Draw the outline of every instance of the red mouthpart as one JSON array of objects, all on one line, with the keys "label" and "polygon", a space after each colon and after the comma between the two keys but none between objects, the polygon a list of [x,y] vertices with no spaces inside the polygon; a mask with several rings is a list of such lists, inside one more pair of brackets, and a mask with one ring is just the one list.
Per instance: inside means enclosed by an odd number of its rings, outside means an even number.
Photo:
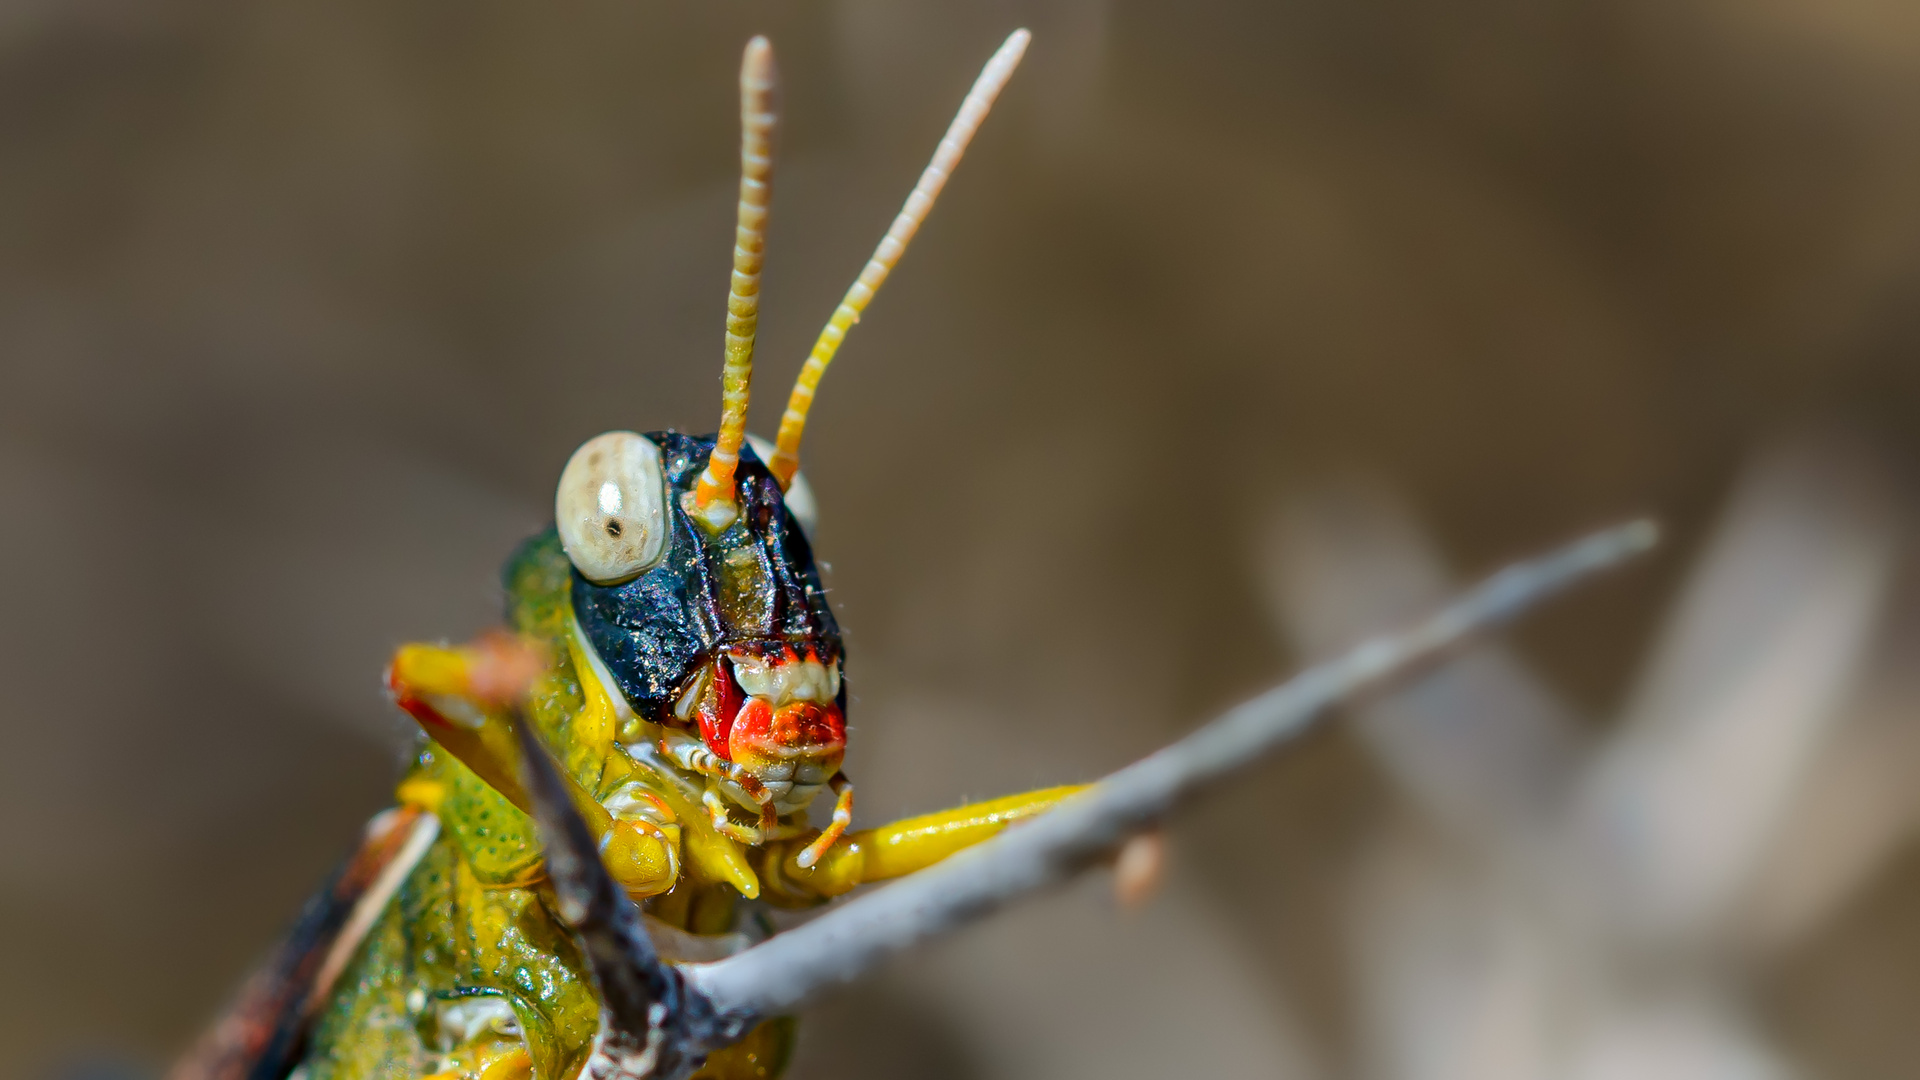
[{"label": "red mouthpart", "polygon": [[[733,676],[732,664],[723,657],[716,660],[713,676],[698,708],[699,733],[707,748],[722,760],[768,761],[802,757],[824,759],[844,753],[845,727],[843,712],[836,702],[792,701],[775,708],[765,699],[749,698]],[[785,662],[802,662],[789,648]],[[810,649],[806,658],[816,657]]]},{"label": "red mouthpart", "polygon": [[721,659],[715,661],[711,681],[700,703],[698,714],[700,735],[707,748],[724,760],[731,760],[729,741],[731,729],[745,699],[745,694],[733,677],[731,665]]},{"label": "red mouthpart", "polygon": [[736,718],[729,735],[728,759],[746,762],[804,758],[824,759],[844,753],[845,741],[844,719],[838,705],[805,701],[791,702],[776,709],[758,698],[748,701]]}]

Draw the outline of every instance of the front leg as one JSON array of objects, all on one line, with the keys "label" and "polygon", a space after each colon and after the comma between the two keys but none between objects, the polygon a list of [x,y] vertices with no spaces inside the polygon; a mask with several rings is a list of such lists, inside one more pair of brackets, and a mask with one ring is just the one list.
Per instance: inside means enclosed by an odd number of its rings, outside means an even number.
[{"label": "front leg", "polygon": [[[417,643],[400,648],[388,671],[388,683],[396,703],[413,717],[430,737],[524,812],[532,813],[532,802],[521,782],[523,761],[510,709],[546,669],[545,657],[503,634],[458,649]],[[678,878],[679,828],[670,821],[664,826],[642,818],[616,817],[573,777],[561,776],[574,809],[586,823],[611,874],[634,898],[667,892]]]},{"label": "front leg", "polygon": [[1086,789],[1088,785],[1067,785],[1008,796],[903,820],[882,827],[850,833],[832,841],[810,868],[800,864],[817,837],[809,835],[765,846],[760,872],[764,899],[785,906],[807,906],[844,893],[861,884],[903,876],[931,865],[957,852],[991,838],[1009,826],[1053,808],[1059,802]]},{"label": "front leg", "polygon": [[733,784],[757,805],[758,822],[748,826],[733,821],[727,808],[725,796],[709,783],[703,795],[703,803],[716,830],[737,843],[754,846],[774,837],[779,822],[772,795],[749,769],[715,755],[700,738],[669,728],[661,733],[658,749],[667,760],[681,769],[705,778]]}]

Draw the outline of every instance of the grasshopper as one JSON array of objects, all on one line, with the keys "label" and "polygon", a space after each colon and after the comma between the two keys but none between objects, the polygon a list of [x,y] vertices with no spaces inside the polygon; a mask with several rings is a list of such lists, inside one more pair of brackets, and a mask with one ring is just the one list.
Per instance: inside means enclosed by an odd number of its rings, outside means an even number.
[{"label": "grasshopper", "polygon": [[[1018,30],[986,65],[903,208],[818,338],[798,377],[773,443],[746,434],[776,120],[773,51],[760,37],[747,45],[741,70],[742,174],[724,346],[722,419],[716,434],[609,432],[585,441],[560,472],[553,527],[525,542],[503,568],[508,627],[463,646],[407,644],[392,659],[386,685],[423,736],[395,800],[222,1017],[172,1072],[169,1080],[738,1080],[779,1076],[794,1045],[790,1009],[814,987],[854,975],[872,962],[1114,856],[1119,889],[1138,894],[1158,875],[1157,826],[1178,802],[1272,751],[1346,696],[1390,683],[1574,582],[1648,548],[1656,531],[1645,521],[1595,534],[1544,559],[1510,567],[1403,634],[1382,636],[1257,697],[1099,784],[1053,787],[853,831],[854,783],[841,769],[847,742],[845,650],[810,548],[816,507],[798,460],[809,411],[825,368],[917,231],[1029,42]],[[871,882],[908,877],[768,940],[756,906],[811,908]],[[984,850],[935,865],[1037,817]],[[831,795],[824,828],[809,813]]]},{"label": "grasshopper", "polygon": [[[426,1080],[553,1080],[625,1074],[605,1049],[605,996],[555,893],[527,779],[528,749],[553,756],[559,786],[615,884],[641,906],[654,947],[665,961],[711,961],[742,948],[741,899],[782,907],[815,906],[863,884],[910,874],[1050,808],[1078,787],[1054,787],[852,832],[854,784],[840,768],[846,745],[844,647],[809,545],[816,507],[798,459],[810,407],[827,366],[912,239],[1029,42],[1020,30],[987,63],[904,206],[823,330],[798,376],[774,443],[746,437],[775,133],[776,72],[770,44],[755,37],[741,64],[742,173],[724,343],[722,421],[716,434],[609,432],[585,441],[560,472],[553,526],[514,552],[503,570],[510,629],[460,648],[418,643],[397,650],[386,677],[393,699],[426,736],[390,810],[370,824],[364,844],[227,1017],[173,1073],[175,1080]],[[793,1022],[775,1018],[710,1056],[697,1075],[719,1079],[777,1076],[791,1049]],[[825,827],[812,826],[808,811],[827,794],[833,800]]]}]

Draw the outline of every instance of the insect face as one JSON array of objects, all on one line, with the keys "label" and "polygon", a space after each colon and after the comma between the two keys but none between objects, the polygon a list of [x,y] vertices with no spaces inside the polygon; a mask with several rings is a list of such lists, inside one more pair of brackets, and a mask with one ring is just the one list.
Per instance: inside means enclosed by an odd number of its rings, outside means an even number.
[{"label": "insect face", "polygon": [[[671,757],[685,758],[718,781],[714,788],[744,809],[788,814],[804,808],[838,770],[845,744],[841,641],[803,529],[779,485],[750,448],[744,448],[733,478],[737,513],[725,528],[713,531],[695,515],[690,495],[714,442],[669,431],[643,436],[624,432],[601,436],[582,446],[564,475],[555,503],[564,523],[570,506],[576,513],[561,535],[574,565],[572,605],[583,638],[636,716],[659,726],[658,737]],[[657,552],[639,568],[606,557],[631,536],[658,534]],[[602,490],[626,518],[601,506]],[[605,524],[622,522],[620,537],[610,537]],[[641,506],[653,508],[653,518],[628,512]],[[625,579],[603,584],[611,569]],[[622,474],[620,461],[641,463]]]}]

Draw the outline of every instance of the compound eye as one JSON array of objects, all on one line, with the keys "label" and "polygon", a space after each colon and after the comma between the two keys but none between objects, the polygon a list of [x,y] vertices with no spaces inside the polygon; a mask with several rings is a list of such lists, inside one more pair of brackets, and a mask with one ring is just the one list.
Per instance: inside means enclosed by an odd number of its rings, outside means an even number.
[{"label": "compound eye", "polygon": [[658,563],[664,551],[667,532],[663,470],[658,446],[635,432],[610,432],[589,440],[577,450],[564,468],[556,494],[555,511],[558,533],[573,565],[587,580],[604,586],[622,583]]}]

